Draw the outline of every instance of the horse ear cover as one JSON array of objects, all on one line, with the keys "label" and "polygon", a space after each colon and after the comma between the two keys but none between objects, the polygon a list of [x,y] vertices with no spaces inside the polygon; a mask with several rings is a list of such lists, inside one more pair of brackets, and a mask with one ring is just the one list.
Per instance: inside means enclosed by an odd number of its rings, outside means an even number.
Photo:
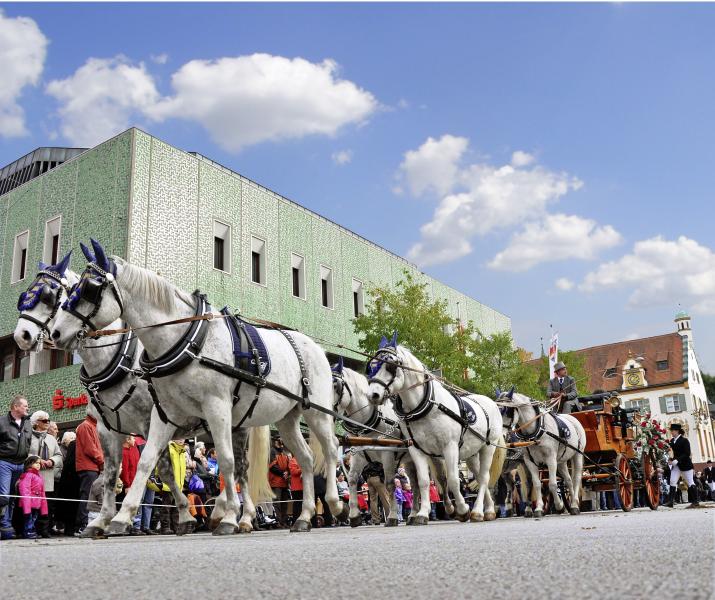
[{"label": "horse ear cover", "polygon": [[105,271],[109,271],[110,266],[109,261],[103,248],[99,242],[93,239],[90,239],[92,245],[94,249],[97,261],[97,265]]},{"label": "horse ear cover", "polygon": [[64,277],[66,271],[69,265],[71,257],[72,251],[71,249],[60,262],[56,265],[54,270],[58,272],[60,276]]},{"label": "horse ear cover", "polygon": [[394,330],[392,338],[389,344],[389,346],[396,348],[397,346],[397,338],[398,332]]},{"label": "horse ear cover", "polygon": [[516,386],[512,385],[510,390],[507,395],[510,400],[513,398],[513,395],[515,391],[515,387]]},{"label": "horse ear cover", "polygon": [[95,262],[95,258],[93,254],[86,245],[84,245],[81,241],[80,243],[80,247],[84,255],[88,262]]}]

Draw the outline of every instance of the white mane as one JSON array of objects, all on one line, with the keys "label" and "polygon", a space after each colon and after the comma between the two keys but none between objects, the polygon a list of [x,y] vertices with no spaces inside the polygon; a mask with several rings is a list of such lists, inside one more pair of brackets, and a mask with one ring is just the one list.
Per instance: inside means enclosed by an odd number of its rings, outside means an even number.
[{"label": "white mane", "polygon": [[177,297],[190,306],[195,306],[193,298],[161,276],[147,269],[129,263],[118,257],[112,258],[122,268],[117,280],[120,285],[126,287],[129,292],[136,295],[153,304],[170,315],[176,311],[174,298]]}]

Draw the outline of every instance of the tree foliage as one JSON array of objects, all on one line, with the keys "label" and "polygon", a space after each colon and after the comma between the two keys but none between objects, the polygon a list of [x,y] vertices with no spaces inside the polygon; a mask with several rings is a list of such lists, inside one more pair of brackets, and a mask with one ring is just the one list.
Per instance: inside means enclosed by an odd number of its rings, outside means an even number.
[{"label": "tree foliage", "polygon": [[715,404],[715,376],[704,373],[701,373],[704,386],[706,390],[707,398],[709,403]]},{"label": "tree foliage", "polygon": [[536,370],[523,363],[521,350],[515,346],[510,332],[503,332],[484,337],[471,321],[463,325],[447,312],[447,301],[430,299],[426,285],[417,281],[412,273],[404,271],[403,279],[393,288],[379,286],[368,289],[368,311],[352,321],[360,340],[360,348],[368,354],[376,350],[383,335],[390,337],[393,331],[398,331],[398,342],[409,348],[430,370],[441,369],[443,376],[453,383],[465,389],[493,397],[495,387],[507,388],[512,384],[525,393],[534,394],[538,391],[538,376]]}]

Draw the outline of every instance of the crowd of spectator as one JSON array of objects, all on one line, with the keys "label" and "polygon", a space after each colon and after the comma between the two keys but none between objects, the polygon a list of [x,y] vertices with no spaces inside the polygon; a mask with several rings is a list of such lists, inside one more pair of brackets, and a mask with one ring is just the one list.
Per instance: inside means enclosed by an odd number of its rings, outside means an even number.
[{"label": "crowd of spectator", "polygon": [[[0,417],[0,534],[2,539],[48,537],[55,535],[80,535],[101,509],[106,484],[113,486],[119,503],[133,484],[145,440],[131,434],[123,439],[121,468],[115,481],[104,481],[104,459],[94,418],[88,414],[74,432],[66,431],[58,442],[58,427],[43,410],[30,413],[27,399],[19,394],[11,402],[9,414]],[[207,531],[212,500],[220,493],[223,485],[215,450],[198,441],[192,446],[188,440],[176,439],[169,443],[167,453],[176,487],[188,496],[190,513],[197,519],[196,531]],[[286,449],[279,437],[272,444],[268,477],[275,499],[258,507],[259,526],[290,527],[302,510],[303,490],[302,471],[296,459]],[[382,463],[369,462],[358,478],[358,504],[364,523],[378,525],[386,520],[385,508],[392,499],[396,503],[399,522],[405,520],[412,510],[414,499],[412,484],[402,464],[391,476],[394,486],[393,499],[389,495]],[[134,519],[130,533],[134,535],[173,534],[177,532],[178,514],[169,483],[162,480],[157,469],[150,477],[142,496],[142,505]],[[497,517],[523,515],[529,500],[522,497],[519,472],[515,470],[500,479],[496,489]],[[319,510],[313,519],[313,526],[340,526],[330,512],[326,497],[326,479],[321,475],[314,475],[314,487]],[[695,474],[695,483],[700,499],[715,498],[715,468],[710,465],[703,471]],[[621,507],[617,492],[605,491],[592,494],[590,510],[617,510]],[[429,490],[430,520],[447,518],[437,485],[431,480]],[[337,490],[340,498],[348,502],[350,493],[346,475],[351,457],[347,455],[337,471]],[[460,491],[470,505],[475,497],[464,474],[460,472]],[[657,469],[666,502],[669,474],[666,467]],[[646,506],[645,489],[634,490],[634,507]],[[675,502],[686,502],[687,484],[678,487]]]}]

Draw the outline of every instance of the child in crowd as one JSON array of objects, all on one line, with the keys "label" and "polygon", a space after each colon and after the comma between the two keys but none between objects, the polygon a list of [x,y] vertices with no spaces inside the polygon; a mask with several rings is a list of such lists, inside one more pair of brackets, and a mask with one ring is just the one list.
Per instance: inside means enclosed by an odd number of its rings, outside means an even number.
[{"label": "child in crowd", "polygon": [[410,483],[406,483],[403,488],[403,494],[404,498],[403,507],[403,518],[407,519],[412,510],[413,504],[413,494]]},{"label": "child in crowd", "polygon": [[349,485],[345,478],[344,474],[340,473],[337,478],[337,482],[338,494],[340,498],[347,501],[349,497]]},{"label": "child in crowd", "polygon": [[48,515],[48,509],[43,478],[39,473],[41,466],[41,458],[35,455],[31,455],[25,460],[24,465],[25,470],[21,475],[18,482],[18,491],[20,496],[19,505],[22,509],[25,517],[24,528],[24,537],[27,539],[37,539],[37,533],[34,525],[40,515]]},{"label": "child in crowd", "polygon": [[396,477],[394,480],[395,487],[394,494],[395,501],[397,505],[398,522],[403,522],[403,511],[404,495],[400,478]]}]

